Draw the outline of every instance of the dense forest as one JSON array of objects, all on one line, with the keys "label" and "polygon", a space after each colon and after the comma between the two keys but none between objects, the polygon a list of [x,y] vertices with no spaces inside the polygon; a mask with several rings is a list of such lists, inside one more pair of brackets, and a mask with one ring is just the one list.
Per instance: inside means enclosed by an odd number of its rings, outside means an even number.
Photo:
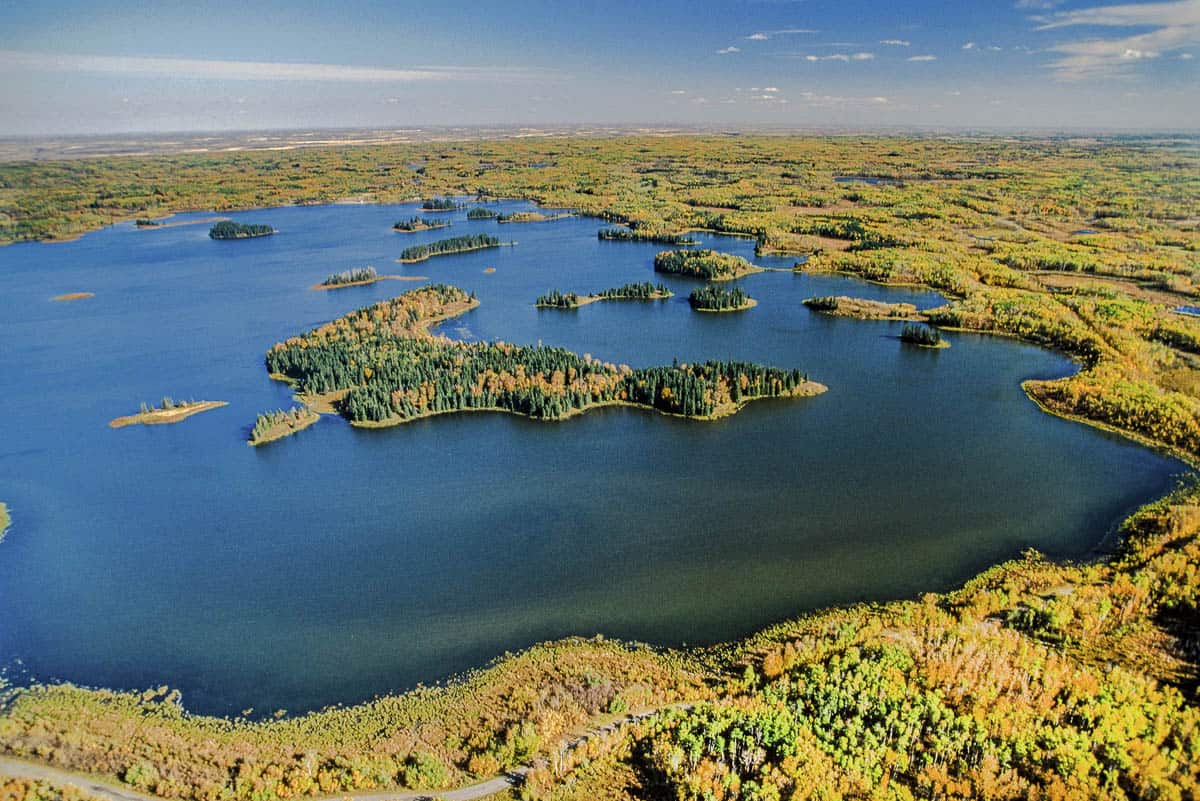
[{"label": "dense forest", "polygon": [[638,229],[611,227],[599,229],[597,235],[599,240],[620,241],[641,241],[678,246],[693,245],[698,241],[686,234],[651,231],[645,231]]},{"label": "dense forest", "polygon": [[451,224],[449,220],[438,218],[426,218],[415,216],[405,220],[397,221],[393,226],[393,230],[404,232],[415,232],[425,230],[437,229],[449,227]]},{"label": "dense forest", "polygon": [[421,205],[422,210],[441,211],[449,211],[458,210],[464,208],[465,204],[459,203],[448,197],[438,197],[424,200]]},{"label": "dense forest", "polygon": [[748,308],[753,304],[753,300],[738,286],[727,288],[709,285],[692,291],[688,298],[690,306],[694,309],[702,311],[733,311]]},{"label": "dense forest", "polygon": [[280,409],[272,412],[258,414],[247,441],[252,445],[261,445],[292,434],[314,423],[319,418],[318,414],[305,406],[294,406],[287,410]]},{"label": "dense forest", "polygon": [[302,395],[315,396],[340,393],[336,408],[354,423],[396,423],[427,415],[475,409],[496,409],[548,420],[561,419],[598,404],[627,403],[687,417],[708,418],[730,413],[754,398],[789,396],[820,391],[803,372],[732,361],[635,369],[594,360],[560,348],[513,345],[501,342],[466,343],[427,335],[426,324],[472,307],[475,299],[456,287],[438,285],[415,290],[351,314],[305,334],[274,345],[265,357],[270,372],[293,381]]},{"label": "dense forest", "polygon": [[659,272],[716,281],[729,280],[761,270],[740,256],[703,249],[666,250],[656,254],[654,261],[654,269]]},{"label": "dense forest", "polygon": [[461,236],[438,240],[433,242],[409,247],[402,251],[399,258],[401,262],[414,262],[423,260],[432,256],[458,253],[501,246],[501,241],[496,237],[484,234]]},{"label": "dense forest", "polygon": [[935,328],[925,325],[905,323],[899,336],[902,342],[928,347],[938,347],[944,345],[944,340],[940,332]]},{"label": "dense forest", "polygon": [[493,219],[497,217],[499,213],[494,210],[478,206],[470,208],[466,215],[469,220]]},{"label": "dense forest", "polygon": [[671,297],[673,293],[662,283],[654,284],[650,282],[636,282],[624,284],[618,287],[602,290],[594,296],[605,299],[657,300]]},{"label": "dense forest", "polygon": [[237,223],[232,221],[222,221],[213,225],[209,232],[210,239],[219,240],[242,239],[272,235],[277,232],[270,225]]},{"label": "dense forest", "polygon": [[367,267],[357,268],[332,274],[322,281],[322,286],[337,286],[372,281],[378,279],[378,274],[374,267],[368,265]]},{"label": "dense forest", "polygon": [[579,305],[579,296],[575,293],[562,293],[560,290],[554,289],[544,295],[538,296],[534,304],[539,307],[568,309],[577,308]]}]

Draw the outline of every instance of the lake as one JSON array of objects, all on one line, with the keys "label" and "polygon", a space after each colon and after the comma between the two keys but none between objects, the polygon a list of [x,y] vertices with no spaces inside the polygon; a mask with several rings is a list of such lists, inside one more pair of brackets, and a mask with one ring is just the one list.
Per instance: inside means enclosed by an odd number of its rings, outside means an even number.
[{"label": "lake", "polygon": [[[1060,355],[1007,339],[951,333],[947,351],[899,344],[900,323],[839,320],[808,311],[801,299],[837,293],[934,307],[939,296],[834,277],[767,272],[740,281],[759,306],[738,314],[694,314],[686,294],[700,283],[653,274],[655,244],[597,241],[595,219],[502,225],[451,211],[452,229],[397,235],[389,226],[416,213],[416,206],[332,205],[271,209],[230,215],[239,222],[273,224],[279,235],[240,241],[211,241],[207,224],[144,230],[123,223],[71,242],[0,247],[0,369],[6,378],[0,434],[0,499],[8,503],[15,523],[0,546],[0,659],[12,675],[124,688],[168,685],[182,689],[185,707],[204,713],[302,711],[437,681],[543,639],[597,633],[667,645],[721,642],[821,606],[947,589],[992,564],[1034,547],[1056,558],[1088,557],[1124,513],[1171,488],[1185,466],[1118,437],[1043,414],[1019,389],[1022,379],[1064,376],[1076,368]],[[290,389],[267,378],[262,356],[271,343],[420,284],[392,281],[326,292],[307,289],[331,273],[367,265],[475,290],[482,305],[439,329],[452,337],[557,345],[630,366],[735,358],[804,369],[831,389],[817,398],[758,402],[718,422],[687,421],[626,408],[602,409],[556,424],[491,413],[438,417],[383,430],[356,430],[335,416],[263,449],[244,444],[256,413],[292,405]],[[669,302],[599,302],[574,311],[536,310],[533,299],[552,288],[583,293],[643,280],[664,281],[677,293]],[[108,429],[107,422],[167,396],[230,402],[176,425]],[[396,265],[404,246],[479,231],[518,241],[515,246]],[[753,240],[701,236],[705,245],[753,258]],[[96,296],[63,304],[50,298],[83,290]],[[790,267],[794,259],[763,258],[761,266]],[[505,212],[533,208],[516,201],[496,205]]]}]

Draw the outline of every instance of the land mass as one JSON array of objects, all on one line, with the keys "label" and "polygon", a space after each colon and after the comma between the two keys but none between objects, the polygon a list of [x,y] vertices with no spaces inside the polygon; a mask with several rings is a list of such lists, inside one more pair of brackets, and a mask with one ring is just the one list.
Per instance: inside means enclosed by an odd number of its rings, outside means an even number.
[{"label": "land mass", "polygon": [[556,289],[536,299],[535,306],[539,308],[560,309],[573,309],[599,301],[644,301],[663,300],[673,297],[673,293],[663,284],[654,285],[648,282],[626,284],[622,286],[583,296],[573,293],[563,293]]},{"label": "land mass", "polygon": [[262,224],[251,224],[237,223],[230,221],[224,221],[214,224],[209,232],[210,239],[219,240],[231,240],[253,238],[269,236],[278,233],[271,226]]},{"label": "land mass", "polygon": [[434,256],[449,255],[497,247],[501,246],[501,241],[496,237],[483,234],[478,234],[444,239],[425,244],[412,246],[403,250],[397,261],[401,263],[417,263]]},{"label": "land mass", "polygon": [[846,296],[809,297],[802,302],[810,309],[833,316],[847,317],[864,320],[890,320],[925,321],[926,317],[919,313],[915,305],[907,303],[890,303]]},{"label": "land mass", "polygon": [[247,443],[253,446],[260,446],[294,434],[316,423],[321,415],[306,406],[302,406],[258,415]]},{"label": "land mass", "polygon": [[522,223],[545,222],[554,221],[574,216],[573,214],[567,212],[551,215],[547,215],[537,212],[526,211],[524,212],[517,212],[510,214],[498,214],[495,218],[498,223]]},{"label": "land mass", "polygon": [[137,414],[119,417],[111,420],[108,427],[117,428],[138,424],[152,425],[177,423],[193,415],[228,405],[226,401],[183,401],[179,402],[165,401],[163,406],[151,408],[147,407],[143,403],[143,409]]},{"label": "land mass", "polygon": [[303,400],[314,408],[332,407],[358,427],[390,426],[433,415],[469,411],[503,411],[545,420],[562,420],[598,406],[627,405],[695,419],[710,420],[732,414],[757,398],[813,396],[827,389],[801,372],[739,362],[720,362],[637,369],[605,363],[558,348],[491,343],[467,343],[429,335],[428,326],[473,309],[479,301],[456,286],[435,285],[411,291],[356,312],[272,347],[265,356],[269,373],[293,381]]},{"label": "land mass", "polygon": [[51,300],[58,302],[69,302],[94,297],[94,293],[90,292],[75,292],[56,296]]},{"label": "land mass", "polygon": [[764,270],[741,257],[706,249],[682,249],[659,252],[654,258],[654,271],[711,281],[727,281]]}]

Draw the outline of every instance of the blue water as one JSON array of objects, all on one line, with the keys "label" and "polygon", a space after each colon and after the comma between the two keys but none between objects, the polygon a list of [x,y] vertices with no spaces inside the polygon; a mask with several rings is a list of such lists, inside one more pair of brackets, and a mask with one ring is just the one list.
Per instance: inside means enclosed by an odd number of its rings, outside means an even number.
[{"label": "blue water", "polygon": [[[272,209],[232,215],[240,222],[272,224],[277,236],[230,242],[208,240],[206,225],[140,230],[124,223],[68,243],[0,247],[0,372],[5,378],[0,421],[0,498],[9,504],[15,523],[0,547],[0,660],[38,677],[125,688],[170,684],[192,710],[225,714],[246,708],[304,710],[432,682],[545,638],[598,633],[665,644],[718,642],[820,606],[948,588],[990,564],[1034,546],[1055,557],[1086,556],[1129,508],[1169,489],[1182,465],[1117,437],[1042,414],[1019,390],[1022,378],[1062,376],[1074,368],[1058,355],[1008,340],[950,333],[951,349],[934,351],[898,344],[899,323],[844,321],[809,312],[799,301],[811,295],[847,294],[933,306],[938,296],[829,277],[760,273],[741,282],[760,305],[739,314],[693,314],[685,299],[694,283],[652,273],[653,244],[597,241],[592,218],[501,226],[453,212],[451,230],[396,235],[389,226],[416,213],[416,206],[335,205]],[[819,398],[754,403],[732,418],[708,424],[624,409],[598,410],[559,424],[497,414],[445,416],[385,430],[357,431],[336,417],[260,450],[244,443],[257,412],[291,405],[289,389],[267,378],[261,356],[272,342],[416,285],[394,281],[324,293],[307,289],[330,273],[370,264],[381,271],[423,275],[477,292],[482,306],[441,328],[451,336],[559,345],[632,366],[733,357],[804,369],[831,389]],[[665,280],[678,295],[665,303],[599,303],[571,312],[534,309],[533,298],[551,288],[585,293],[640,280]],[[107,421],[167,395],[231,403],[176,425],[109,429]],[[399,266],[392,261],[407,245],[479,230],[519,245]],[[753,258],[752,240],[705,237],[705,244]],[[49,298],[76,290],[96,293],[88,300],[57,304]]]}]

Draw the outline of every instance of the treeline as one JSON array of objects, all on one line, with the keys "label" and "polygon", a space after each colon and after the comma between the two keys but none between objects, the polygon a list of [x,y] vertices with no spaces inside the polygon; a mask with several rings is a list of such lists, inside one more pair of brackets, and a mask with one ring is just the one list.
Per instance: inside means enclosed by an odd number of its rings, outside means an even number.
[{"label": "treeline", "polygon": [[759,270],[746,259],[738,256],[705,249],[695,250],[665,250],[656,255],[654,261],[654,271],[710,280],[728,280]]},{"label": "treeline", "polygon": [[476,234],[448,238],[406,248],[400,254],[400,261],[417,261],[425,259],[431,256],[456,253],[494,247],[498,247],[501,243],[499,238],[484,234]]},{"label": "treeline", "polygon": [[619,402],[650,407],[668,413],[692,417],[708,417],[732,411],[743,402],[754,398],[790,395],[807,388],[807,376],[801,372],[732,361],[633,370],[581,356],[561,348],[490,343],[465,343],[427,336],[419,324],[467,307],[469,296],[457,287],[437,286],[414,291],[351,314],[328,325],[276,345],[266,355],[268,371],[288,377],[305,394],[346,391],[338,410],[354,423],[398,423],[421,416],[475,409],[498,409],[547,420],[560,419],[594,405]]},{"label": "treeline", "polygon": [[538,296],[534,305],[541,307],[564,308],[567,309],[579,307],[579,296],[575,293],[563,293],[555,288],[545,295]]},{"label": "treeline", "polygon": [[223,221],[215,224],[210,228],[209,235],[211,239],[218,240],[239,239],[266,236],[274,234],[275,230],[270,225],[237,223],[232,221]]},{"label": "treeline", "polygon": [[414,216],[407,220],[402,220],[397,222],[393,225],[393,229],[398,231],[409,232],[438,228],[443,228],[448,227],[452,224],[448,220],[439,218],[425,218]]},{"label": "treeline", "polygon": [[619,287],[603,290],[595,295],[603,299],[629,299],[642,300],[663,299],[671,297],[673,293],[662,283],[654,284],[650,282],[642,282],[638,283],[628,283]]},{"label": "treeline", "polygon": [[691,292],[688,299],[690,306],[694,309],[706,311],[726,311],[743,309],[751,305],[751,299],[739,286],[728,289],[717,286],[705,286]]},{"label": "treeline", "polygon": [[458,210],[464,208],[465,204],[459,203],[450,198],[444,197],[425,199],[420,207],[424,210],[447,211]]},{"label": "treeline", "polygon": [[467,213],[467,219],[472,220],[493,219],[497,217],[499,213],[494,210],[481,207],[472,207]]},{"label": "treeline", "polygon": [[322,286],[336,286],[377,280],[378,275],[374,267],[368,266],[361,268],[357,268],[332,274],[322,281]]},{"label": "treeline", "polygon": [[697,240],[685,234],[635,230],[637,229],[611,227],[599,229],[597,235],[599,240],[622,241],[641,241],[680,246],[698,244]]}]

